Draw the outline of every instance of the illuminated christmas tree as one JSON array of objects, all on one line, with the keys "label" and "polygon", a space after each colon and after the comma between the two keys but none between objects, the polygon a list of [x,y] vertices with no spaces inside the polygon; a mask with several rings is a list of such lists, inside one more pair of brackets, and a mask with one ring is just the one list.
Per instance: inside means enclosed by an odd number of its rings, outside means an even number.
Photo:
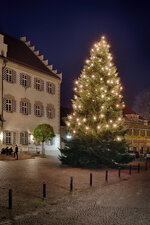
[{"label": "illuminated christmas tree", "polygon": [[124,106],[122,99],[121,91],[122,89],[116,68],[112,61],[112,56],[109,50],[110,47],[106,41],[104,36],[100,41],[101,42],[96,43],[91,50],[90,55],[90,59],[86,60],[86,64],[83,69],[82,73],[77,81],[75,81],[76,87],[74,88],[75,96],[74,94],[73,107],[74,111],[73,114],[68,116],[68,120],[67,125],[73,134],[79,136],[85,136],[90,135],[97,137],[103,136],[107,137],[108,133],[115,139],[119,141],[122,139],[124,132],[123,115],[122,110]]},{"label": "illuminated christmas tree", "polygon": [[99,159],[100,166],[98,162],[94,162],[94,167],[100,167],[109,164],[112,168],[116,161],[122,161],[122,159],[117,157],[122,153],[125,152],[125,144],[124,140],[125,128],[123,116],[123,110],[124,104],[122,101],[122,97],[121,93],[122,87],[118,75],[117,70],[112,60],[112,56],[109,50],[110,47],[103,36],[99,42],[94,45],[90,52],[90,56],[89,60],[86,60],[86,64],[83,69],[80,76],[76,82],[75,80],[75,86],[74,91],[75,93],[73,101],[72,99],[73,113],[68,116],[66,124],[67,124],[69,132],[71,132],[73,136],[73,140],[66,143],[66,148],[60,152],[62,152],[61,161],[70,165],[79,166],[83,163],[83,167],[90,166],[93,154],[97,157],[92,161]]}]

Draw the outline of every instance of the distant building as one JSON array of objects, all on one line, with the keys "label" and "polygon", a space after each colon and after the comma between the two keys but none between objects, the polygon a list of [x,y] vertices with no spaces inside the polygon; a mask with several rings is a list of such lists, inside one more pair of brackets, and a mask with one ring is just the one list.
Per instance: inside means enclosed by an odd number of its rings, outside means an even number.
[{"label": "distant building", "polygon": [[126,140],[129,145],[129,150],[136,151],[137,151],[141,154],[145,153],[150,152],[150,126],[149,122],[132,110],[128,107],[125,107],[124,110],[124,116],[126,124],[128,128],[128,131],[126,135]]},{"label": "distant building", "polygon": [[35,50],[35,46],[30,46],[30,41],[26,41],[26,36],[21,37],[20,40],[14,38],[6,34],[0,33],[0,127],[1,131],[0,136],[1,142],[1,146],[12,145],[18,144],[20,149],[24,151],[33,151],[37,150],[40,151],[40,146],[37,145],[33,139],[33,129],[39,124],[46,123],[51,125],[54,129],[56,136],[53,141],[45,144],[46,154],[57,154],[60,146],[60,87],[62,78],[62,74],[57,74],[57,70],[52,70],[52,65],[48,65],[48,60],[45,60],[43,55],[39,55],[39,51]]},{"label": "distant building", "polygon": [[[126,135],[125,136],[126,141],[129,145],[129,150],[132,151],[137,151],[141,154],[143,154],[149,152],[150,152],[150,125],[147,120],[146,120],[142,117],[126,106],[123,111],[123,113],[125,120],[125,124],[127,125],[128,131]],[[66,137],[71,138],[70,134],[68,135],[66,128],[65,122],[64,122],[67,116],[67,114],[71,114],[71,110],[66,108],[62,108],[61,113],[61,137],[65,139]],[[61,145],[64,146],[63,142],[62,141]]]}]

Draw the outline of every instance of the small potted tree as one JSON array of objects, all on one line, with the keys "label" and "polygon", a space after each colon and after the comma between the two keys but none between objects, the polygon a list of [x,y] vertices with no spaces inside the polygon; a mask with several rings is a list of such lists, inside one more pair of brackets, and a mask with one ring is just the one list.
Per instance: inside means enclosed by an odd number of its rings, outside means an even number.
[{"label": "small potted tree", "polygon": [[35,128],[33,133],[34,139],[35,139],[37,143],[42,143],[42,155],[44,158],[45,154],[44,142],[49,141],[51,141],[54,136],[55,138],[55,134],[53,128],[53,127],[48,124],[41,124],[39,125]]}]

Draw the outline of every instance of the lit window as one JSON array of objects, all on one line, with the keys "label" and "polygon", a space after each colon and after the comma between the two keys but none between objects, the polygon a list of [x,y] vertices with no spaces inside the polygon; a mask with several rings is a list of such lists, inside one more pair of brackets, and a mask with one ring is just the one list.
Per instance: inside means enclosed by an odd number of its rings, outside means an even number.
[{"label": "lit window", "polygon": [[35,115],[37,116],[41,116],[41,109],[40,105],[35,105]]},{"label": "lit window", "polygon": [[8,82],[12,82],[13,80],[12,70],[8,69],[6,69],[6,79]]},{"label": "lit window", "polygon": [[52,83],[48,82],[47,87],[47,91],[48,93],[52,93]]},{"label": "lit window", "polygon": [[27,87],[27,75],[22,74],[22,85],[25,87]]},{"label": "lit window", "polygon": [[50,94],[55,94],[55,84],[50,82],[47,82],[47,92]]},{"label": "lit window", "polygon": [[6,99],[6,111],[8,112],[12,112],[12,100],[10,99]]},{"label": "lit window", "polygon": [[28,145],[28,132],[21,132],[20,135],[20,144],[24,145]]},{"label": "lit window", "polygon": [[147,130],[147,136],[150,136],[150,130]]},{"label": "lit window", "polygon": [[41,90],[41,84],[40,80],[36,79],[35,86],[35,87],[37,90]]},{"label": "lit window", "polygon": [[128,131],[127,135],[128,133],[128,135],[132,135],[132,129],[129,128]]},{"label": "lit window", "polygon": [[27,115],[28,113],[28,103],[26,102],[22,102],[22,113]]},{"label": "lit window", "polygon": [[6,144],[11,144],[11,132],[7,131],[6,132]]},{"label": "lit window", "polygon": [[145,130],[141,130],[141,136],[145,136]]},{"label": "lit window", "polygon": [[48,118],[52,118],[52,108],[48,107],[47,112],[47,116]]},{"label": "lit window", "polygon": [[139,135],[139,129],[134,129],[134,135],[137,136]]}]

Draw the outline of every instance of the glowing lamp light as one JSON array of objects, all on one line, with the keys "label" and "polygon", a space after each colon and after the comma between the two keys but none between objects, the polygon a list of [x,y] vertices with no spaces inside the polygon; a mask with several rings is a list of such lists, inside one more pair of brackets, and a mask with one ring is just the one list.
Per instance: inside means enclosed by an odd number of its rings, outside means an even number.
[{"label": "glowing lamp light", "polygon": [[78,81],[75,81],[75,84],[78,84]]},{"label": "glowing lamp light", "polygon": [[89,60],[86,60],[87,65],[89,62]]},{"label": "glowing lamp light", "polygon": [[121,141],[121,138],[119,137],[117,137],[117,141]]},{"label": "glowing lamp light", "polygon": [[113,127],[117,127],[117,125],[115,124],[113,124]]},{"label": "glowing lamp light", "polygon": [[97,119],[95,115],[93,118],[95,121]]},{"label": "glowing lamp light", "polygon": [[0,139],[2,142],[3,138],[3,132],[0,132]]},{"label": "glowing lamp light", "polygon": [[100,126],[97,126],[97,129],[100,129]]},{"label": "glowing lamp light", "polygon": [[90,128],[88,127],[84,128],[87,130]]},{"label": "glowing lamp light", "polygon": [[76,132],[74,129],[73,131],[74,135]]},{"label": "glowing lamp light", "polygon": [[66,137],[68,140],[72,139],[72,135],[68,133],[66,136]]},{"label": "glowing lamp light", "polygon": [[33,141],[34,137],[31,133],[30,138],[30,140]]}]

